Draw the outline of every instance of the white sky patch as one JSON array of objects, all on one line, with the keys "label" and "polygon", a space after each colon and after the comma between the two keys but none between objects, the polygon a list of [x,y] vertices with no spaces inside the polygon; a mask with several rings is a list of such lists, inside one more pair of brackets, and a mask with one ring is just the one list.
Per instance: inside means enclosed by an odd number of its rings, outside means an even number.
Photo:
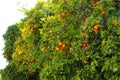
[{"label": "white sky patch", "polygon": [[4,56],[2,55],[3,53],[2,49],[4,48],[4,41],[2,35],[3,37],[3,35],[6,31],[8,26],[9,26],[17,22],[24,17],[23,13],[17,10],[20,9],[21,9],[22,6],[28,8],[26,9],[34,7],[34,4],[36,4],[37,0],[1,0],[0,3],[0,69],[6,68],[5,67],[7,64],[6,59],[2,57]]}]

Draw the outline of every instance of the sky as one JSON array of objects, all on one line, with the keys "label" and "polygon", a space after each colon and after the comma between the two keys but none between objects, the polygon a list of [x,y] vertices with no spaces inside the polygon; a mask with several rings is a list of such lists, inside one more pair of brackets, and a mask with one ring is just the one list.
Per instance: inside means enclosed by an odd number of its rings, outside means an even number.
[{"label": "sky", "polygon": [[20,7],[26,7],[28,9],[32,8],[36,4],[37,0],[1,0],[0,3],[0,69],[4,69],[6,67],[7,63],[6,59],[4,58],[2,54],[3,54],[3,50],[2,50],[4,47],[4,41],[2,35],[3,37],[3,35],[6,31],[8,26],[9,26],[17,22],[21,19],[24,18],[24,14],[21,12],[17,10],[22,8]]}]

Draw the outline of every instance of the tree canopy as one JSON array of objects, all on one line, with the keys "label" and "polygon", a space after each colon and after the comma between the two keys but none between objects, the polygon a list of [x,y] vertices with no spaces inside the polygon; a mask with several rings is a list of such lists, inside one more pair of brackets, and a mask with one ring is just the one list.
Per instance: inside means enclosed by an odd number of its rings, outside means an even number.
[{"label": "tree canopy", "polygon": [[5,34],[3,36],[5,41],[4,56],[9,62],[8,66],[2,71],[2,80],[119,80],[120,78],[120,21],[120,1],[118,0],[53,0],[45,2],[38,2],[35,7],[30,10],[23,9],[26,17],[24,18],[16,24],[9,27]]}]

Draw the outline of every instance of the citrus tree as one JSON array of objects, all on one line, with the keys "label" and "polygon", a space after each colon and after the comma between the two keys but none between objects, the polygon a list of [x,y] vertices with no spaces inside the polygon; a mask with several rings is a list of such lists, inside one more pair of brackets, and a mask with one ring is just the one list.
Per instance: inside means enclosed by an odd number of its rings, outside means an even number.
[{"label": "citrus tree", "polygon": [[12,24],[14,25],[10,25],[7,30],[5,34],[4,33],[3,37],[5,41],[4,54],[3,52],[4,57],[8,60],[6,61],[11,61],[12,59],[12,55],[14,51],[14,47],[13,49],[15,41],[17,40],[18,36],[20,36],[20,32],[18,28],[17,29],[17,24]]},{"label": "citrus tree", "polygon": [[[14,51],[12,54],[12,60],[8,66],[12,66],[15,65],[15,68],[11,70],[16,72],[13,73],[17,73],[17,79],[20,80],[76,80],[119,80],[120,78],[120,64],[119,60],[120,50],[120,16],[119,12],[120,12],[119,0],[53,0],[46,2],[42,3],[42,2],[38,3],[34,8],[30,10],[26,10],[24,9],[26,16],[23,20],[18,23],[17,27],[20,31],[21,32],[21,36],[17,38],[17,39],[14,44]],[[10,76],[7,80],[11,80]],[[6,80],[4,76],[3,79]],[[12,76],[14,75],[9,75]]]}]

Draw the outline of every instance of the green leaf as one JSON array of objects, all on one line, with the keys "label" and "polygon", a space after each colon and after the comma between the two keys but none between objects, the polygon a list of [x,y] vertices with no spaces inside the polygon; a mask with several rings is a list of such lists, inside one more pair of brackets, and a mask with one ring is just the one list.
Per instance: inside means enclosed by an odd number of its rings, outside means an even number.
[{"label": "green leaf", "polygon": [[74,76],[74,78],[73,76],[71,80],[81,80],[78,76]]}]

